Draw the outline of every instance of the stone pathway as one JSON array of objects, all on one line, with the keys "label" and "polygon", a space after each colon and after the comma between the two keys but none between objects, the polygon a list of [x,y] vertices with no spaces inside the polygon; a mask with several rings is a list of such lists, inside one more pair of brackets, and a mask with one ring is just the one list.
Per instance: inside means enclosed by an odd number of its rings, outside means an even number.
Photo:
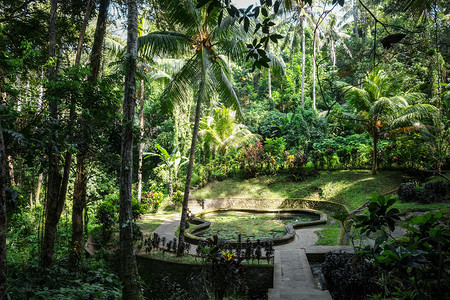
[{"label": "stone pathway", "polygon": [[318,238],[314,232],[323,228],[317,227],[300,229],[296,230],[296,237],[291,243],[284,245],[275,247],[274,270],[274,281],[273,288],[268,290],[268,300],[284,299],[282,300],[307,300],[311,299],[324,300],[330,300],[332,299],[328,291],[322,291],[314,288],[314,281],[311,269],[306,256],[306,249],[316,243]]},{"label": "stone pathway", "polygon": [[155,229],[154,233],[157,233],[161,238],[165,237],[167,241],[174,240],[172,239],[176,238],[175,233],[177,230],[179,226],[180,222],[180,215],[178,215],[178,216],[167,219],[158,227]]}]

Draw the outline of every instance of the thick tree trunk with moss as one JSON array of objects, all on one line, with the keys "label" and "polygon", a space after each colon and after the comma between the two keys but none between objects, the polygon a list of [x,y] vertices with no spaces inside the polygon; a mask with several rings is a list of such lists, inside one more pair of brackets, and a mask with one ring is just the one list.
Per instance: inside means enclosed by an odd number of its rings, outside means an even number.
[{"label": "thick tree trunk with moss", "polygon": [[[199,129],[200,116],[201,114],[202,88],[199,88],[199,94],[197,99],[195,119],[192,138],[189,160],[188,168],[186,178],[184,196],[182,206],[182,210],[180,224],[179,241],[178,245],[184,245],[185,241],[185,235],[184,237],[186,227],[187,215],[188,204],[189,200],[190,188],[195,157],[195,152],[197,140]],[[178,253],[178,257],[183,254],[180,246]],[[203,85],[203,83],[200,84]]]},{"label": "thick tree trunk with moss", "polygon": [[6,174],[4,165],[5,163],[5,150],[1,123],[0,126],[0,300],[6,300],[7,298],[6,292],[7,284],[7,272],[6,249],[6,240],[7,226],[6,203]]},{"label": "thick tree trunk with moss", "polygon": [[120,197],[120,211],[119,216],[120,238],[121,274],[123,283],[122,298],[132,300],[143,298],[139,281],[134,249],[133,246],[133,230],[131,194],[132,190],[133,143],[133,124],[136,102],[136,71],[138,24],[138,9],[137,0],[128,0],[128,33],[127,37],[126,70],[123,109],[123,125],[121,149]]}]

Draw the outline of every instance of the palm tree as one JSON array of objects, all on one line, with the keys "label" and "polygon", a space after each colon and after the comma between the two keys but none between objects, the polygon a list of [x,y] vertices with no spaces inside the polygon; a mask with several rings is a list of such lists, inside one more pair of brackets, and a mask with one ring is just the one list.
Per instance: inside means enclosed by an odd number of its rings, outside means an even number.
[{"label": "palm tree", "polygon": [[[380,68],[375,68],[365,79],[361,88],[345,85],[343,87],[346,99],[351,106],[355,109],[357,115],[352,115],[353,118],[363,123],[373,139],[373,154],[372,175],[377,174],[378,158],[378,142],[382,136],[382,131],[408,125],[434,113],[436,109],[433,105],[417,103],[423,95],[419,93],[406,93],[402,95],[393,95],[390,91],[390,82],[385,72]],[[408,104],[413,102],[417,104]]]},{"label": "palm tree", "polygon": [[187,57],[186,62],[167,87],[162,97],[163,106],[167,109],[173,108],[174,104],[181,102],[192,94],[196,95],[196,103],[195,118],[185,188],[180,225],[179,244],[183,245],[190,185],[195,155],[195,151],[201,115],[201,107],[203,103],[210,104],[215,98],[220,99],[228,106],[232,106],[240,118],[242,114],[238,99],[230,81],[231,76],[226,63],[220,54],[229,55],[233,59],[242,58],[246,47],[240,38],[244,35],[244,31],[239,29],[233,19],[227,18],[218,24],[215,9],[207,14],[207,6],[198,9],[195,1],[181,1],[169,0],[159,2],[164,8],[161,13],[167,24],[171,24],[178,31],[162,31],[154,32],[140,38],[140,47],[152,54],[162,54],[166,57]]},{"label": "palm tree", "polygon": [[235,111],[224,107],[214,109],[213,115],[202,119],[199,126],[199,136],[208,152],[215,156],[216,154],[225,155],[229,149],[234,149],[253,139],[259,139],[261,136],[251,133],[244,124],[236,124]]},{"label": "palm tree", "polygon": [[159,157],[162,162],[162,167],[168,171],[169,175],[168,174],[169,186],[169,197],[173,196],[173,182],[175,182],[175,189],[177,189],[178,173],[181,167],[188,162],[187,158],[182,156],[177,146],[173,150],[169,155],[169,152],[158,144],[154,146],[158,149],[159,153],[144,153],[150,155]]}]

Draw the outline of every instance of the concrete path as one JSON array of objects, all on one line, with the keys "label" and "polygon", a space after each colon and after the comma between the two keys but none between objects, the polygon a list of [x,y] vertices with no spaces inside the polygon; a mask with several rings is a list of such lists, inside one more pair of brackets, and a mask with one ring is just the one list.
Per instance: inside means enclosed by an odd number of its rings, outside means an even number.
[{"label": "concrete path", "polygon": [[296,230],[296,237],[291,243],[284,245],[275,247],[274,270],[274,284],[272,289],[269,289],[268,296],[269,300],[283,299],[284,300],[307,300],[311,299],[320,300],[330,300],[332,299],[328,291],[323,291],[315,289],[313,276],[306,254],[306,249],[312,246],[317,242],[318,238],[314,232],[323,229],[319,227],[300,229]]},{"label": "concrete path", "polygon": [[154,233],[157,233],[161,238],[165,237],[167,241],[174,240],[172,239],[176,238],[175,234],[180,224],[180,215],[178,215],[178,216],[167,219],[158,227],[155,229]]}]

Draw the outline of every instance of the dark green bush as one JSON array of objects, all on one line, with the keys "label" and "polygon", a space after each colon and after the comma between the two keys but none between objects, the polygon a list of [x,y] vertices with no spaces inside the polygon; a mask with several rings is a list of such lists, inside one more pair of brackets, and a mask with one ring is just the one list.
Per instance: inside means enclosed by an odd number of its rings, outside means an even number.
[{"label": "dark green bush", "polygon": [[322,265],[322,272],[326,281],[326,287],[330,292],[334,300],[335,299],[365,299],[367,294],[373,294],[377,292],[378,288],[375,282],[375,276],[376,274],[374,266],[369,262],[361,258],[361,255],[352,254],[341,252],[330,252],[326,254],[324,263]]}]

